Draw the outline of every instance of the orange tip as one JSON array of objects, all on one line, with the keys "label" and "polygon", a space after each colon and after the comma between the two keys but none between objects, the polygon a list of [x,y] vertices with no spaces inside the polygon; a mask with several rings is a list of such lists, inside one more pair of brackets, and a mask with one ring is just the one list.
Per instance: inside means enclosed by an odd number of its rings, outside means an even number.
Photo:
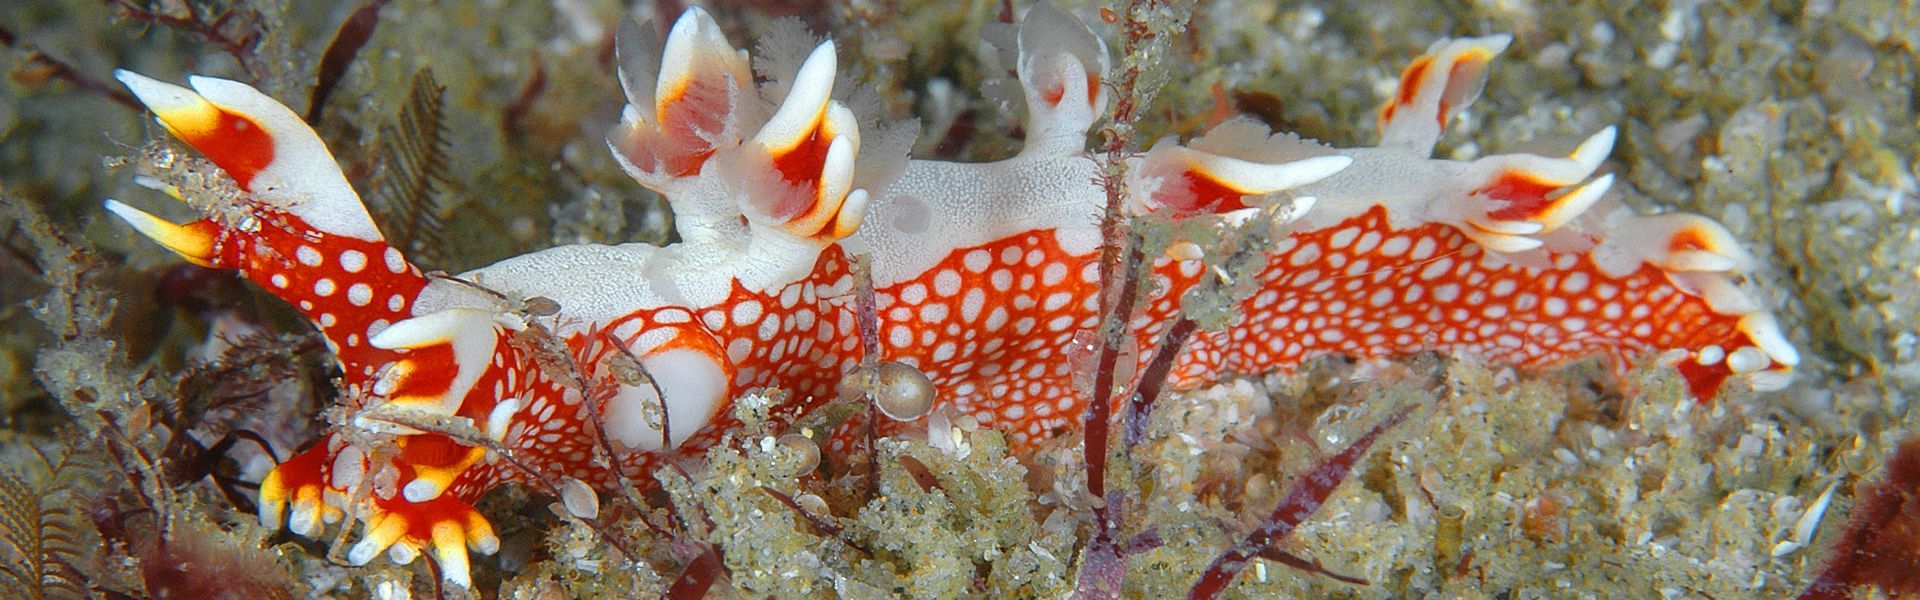
[{"label": "orange tip", "polygon": [[199,221],[186,225],[176,224],[112,199],[107,199],[104,207],[126,222],[140,233],[197,265],[204,267],[213,267],[216,258],[215,245],[218,227],[209,221]]}]

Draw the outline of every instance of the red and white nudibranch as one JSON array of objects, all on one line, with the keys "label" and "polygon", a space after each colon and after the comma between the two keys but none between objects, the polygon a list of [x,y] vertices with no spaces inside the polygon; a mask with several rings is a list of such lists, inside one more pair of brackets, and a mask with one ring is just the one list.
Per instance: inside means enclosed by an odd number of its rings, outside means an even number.
[{"label": "red and white nudibranch", "polygon": [[[631,24],[621,32],[620,73],[629,105],[608,146],[631,177],[669,198],[682,242],[663,247],[641,244],[564,246],[509,259],[450,280],[427,277],[386,242],[317,135],[285,106],[241,83],[197,76],[186,89],[123,71],[118,76],[167,128],[233,177],[241,193],[212,218],[178,226],[112,200],[107,207],[145,235],[199,264],[236,270],[300,309],[327,338],[342,367],[345,400],[367,411],[389,406],[472,427],[544,474],[611,486],[586,429],[589,397],[622,461],[637,473],[667,454],[702,450],[735,425],[728,404],[749,389],[783,388],[801,411],[824,402],[861,355],[849,256],[871,256],[883,359],[916,365],[933,381],[941,404],[1028,443],[1077,424],[1083,405],[1066,351],[1076,332],[1096,327],[1098,218],[1106,200],[1083,140],[1105,108],[1106,47],[1080,21],[1041,6],[1019,27],[1016,70],[1028,105],[1026,148],[1005,161],[971,164],[906,159],[915,127],[855,113],[859,91],[837,82],[836,46],[822,42],[789,72],[755,74],[705,11],[688,9],[661,44]],[[1516,367],[1546,367],[1599,353],[1625,361],[1657,352],[1675,364],[1699,397],[1710,397],[1733,375],[1760,390],[1784,386],[1798,357],[1769,314],[1738,282],[1753,259],[1716,222],[1690,215],[1639,216],[1606,196],[1611,175],[1594,176],[1615,140],[1609,127],[1559,158],[1511,153],[1462,162],[1429,157],[1442,126],[1477,97],[1487,63],[1509,40],[1497,37],[1440,41],[1409,67],[1384,110],[1379,147],[1336,149],[1232,119],[1183,146],[1166,140],[1133,160],[1127,209],[1137,212],[1246,214],[1281,192],[1317,200],[1276,244],[1234,328],[1200,335],[1180,358],[1174,375],[1185,385],[1293,367],[1322,354],[1381,359],[1434,350]],[[347,557],[361,564],[383,553],[403,562],[430,549],[450,581],[468,584],[467,551],[492,552],[499,542],[472,504],[483,492],[522,475],[498,465],[491,451],[439,434],[363,418],[275,468],[261,485],[261,521],[311,536],[347,514],[366,525]],[[1204,267],[1187,252],[1152,265],[1161,283],[1131,322],[1138,347],[1151,347]],[[538,324],[564,340],[579,372],[559,374],[514,336]],[[636,356],[654,384],[626,385],[613,378],[617,356]],[[559,314],[533,317],[516,302],[540,296],[557,302]],[[367,448],[367,430],[392,440]]]}]

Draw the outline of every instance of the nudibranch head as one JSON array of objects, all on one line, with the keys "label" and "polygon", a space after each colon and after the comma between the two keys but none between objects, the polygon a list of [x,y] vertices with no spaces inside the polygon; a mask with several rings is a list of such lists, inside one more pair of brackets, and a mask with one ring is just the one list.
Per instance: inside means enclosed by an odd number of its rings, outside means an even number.
[{"label": "nudibranch head", "polygon": [[206,213],[206,218],[178,225],[113,199],[105,207],[139,232],[199,266],[236,270],[299,309],[321,330],[353,382],[368,377],[397,353],[371,344],[372,338],[388,325],[411,317],[413,305],[427,279],[396,250],[388,245],[317,133],[286,106],[245,84],[211,77],[191,77],[189,89],[120,69],[115,75],[151,110],[165,129],[201,153],[213,167],[194,167],[140,178],[141,182],[161,189]]}]

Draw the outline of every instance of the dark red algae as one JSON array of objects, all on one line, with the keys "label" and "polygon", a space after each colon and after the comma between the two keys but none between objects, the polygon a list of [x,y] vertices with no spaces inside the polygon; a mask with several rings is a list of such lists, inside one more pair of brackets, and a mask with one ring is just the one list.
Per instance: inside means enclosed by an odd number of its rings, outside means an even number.
[{"label": "dark red algae", "polygon": [[1845,533],[1831,550],[1827,569],[1799,596],[1803,600],[1817,600],[1851,598],[1855,589],[1864,587],[1876,589],[1890,596],[1909,597],[1920,595],[1920,437],[1912,437],[1903,442],[1888,462],[1886,473],[1869,491],[1859,496]]}]

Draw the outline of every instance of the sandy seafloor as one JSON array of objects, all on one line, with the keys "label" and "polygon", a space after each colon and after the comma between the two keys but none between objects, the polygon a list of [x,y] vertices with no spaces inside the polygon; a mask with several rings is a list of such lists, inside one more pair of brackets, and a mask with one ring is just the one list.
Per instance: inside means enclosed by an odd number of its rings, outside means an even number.
[{"label": "sandy seafloor", "polygon": [[[1782,597],[1805,586],[1890,450],[1916,428],[1911,399],[1920,385],[1920,220],[1915,178],[1920,109],[1915,93],[1920,7],[1893,1],[1578,3],[1512,1],[1366,4],[1208,1],[1170,48],[1169,84],[1143,122],[1141,139],[1198,133],[1221,85],[1240,109],[1333,145],[1366,145],[1377,135],[1373,114],[1408,61],[1440,37],[1513,33],[1481,99],[1447,129],[1438,154],[1463,159],[1498,151],[1562,152],[1589,132],[1617,124],[1621,140],[1603,170],[1617,174],[1620,198],[1645,212],[1693,211],[1722,221],[1760,261],[1751,279],[1804,359],[1790,388],[1761,395],[1733,386],[1713,404],[1694,404],[1672,371],[1647,365],[1618,380],[1597,362],[1523,373],[1450,357],[1418,357],[1381,370],[1322,360],[1291,376],[1232,382],[1169,401],[1116,487],[1133,497],[1124,531],[1154,530],[1165,543],[1130,558],[1127,597],[1182,595],[1206,562],[1263,516],[1299,474],[1402,405],[1423,405],[1283,547],[1363,586],[1267,563],[1249,569],[1230,593],[1246,597]],[[246,80],[304,110],[323,48],[356,3],[243,2],[199,7],[201,16],[237,10],[212,33],[130,19],[112,5],[75,0],[0,5],[8,46],[0,58],[0,192],[11,209],[0,231],[0,444],[10,482],[48,495],[5,495],[0,514],[37,516],[71,539],[50,575],[0,592],[60,595],[57,579],[87,580],[91,595],[143,597],[142,567],[171,560],[263,597],[433,595],[426,563],[349,569],[323,560],[326,547],[260,531],[207,483],[148,477],[182,468],[169,428],[176,399],[263,392],[249,415],[213,407],[196,428],[204,434],[246,424],[287,445],[302,442],[325,395],[324,359],[291,313],[257,290],[180,280],[177,259],[106,216],[100,201],[116,197],[182,221],[192,212],[130,182],[132,168],[109,165],[163,132],[73,77],[108,82],[115,66],[178,82],[188,71]],[[611,23],[636,8],[586,1],[393,2],[342,80],[317,126],[358,182],[420,68],[444,85],[449,156],[432,267],[455,272],[558,243],[665,240],[664,205],[618,172],[601,142],[622,101],[609,59]],[[688,534],[723,548],[729,575],[714,589],[746,596],[1059,597],[1073,588],[1088,510],[1076,494],[1079,438],[1068,435],[1022,461],[1009,461],[997,433],[965,432],[963,453],[900,440],[883,451],[915,455],[942,484],[923,490],[895,466],[883,472],[881,498],[868,502],[786,476],[794,458],[776,446],[714,452],[673,495],[705,512],[713,528]],[[1018,116],[983,99],[975,33],[999,8],[855,0],[796,9],[840,40],[843,67],[878,84],[897,115],[939,121],[928,82],[947,80],[961,109],[973,109],[977,133],[945,149],[923,138],[917,152],[984,160],[1010,154]],[[651,595],[676,576],[687,555],[627,521],[647,560],[625,569],[587,527],[549,511],[549,501],[507,491],[482,503],[507,540],[500,557],[474,561],[482,597],[545,598]],[[214,314],[241,314],[270,334],[248,372],[220,374],[196,365]],[[754,486],[822,498],[860,550],[823,536]],[[716,5],[713,10],[739,44],[785,2]],[[132,2],[171,19],[187,14],[178,2]],[[27,449],[73,458],[51,475]],[[224,389],[264,378],[275,391]],[[1806,514],[1826,490],[1835,490],[1824,513]],[[1097,5],[1069,9],[1097,24]],[[240,449],[241,471],[260,467]]]}]

